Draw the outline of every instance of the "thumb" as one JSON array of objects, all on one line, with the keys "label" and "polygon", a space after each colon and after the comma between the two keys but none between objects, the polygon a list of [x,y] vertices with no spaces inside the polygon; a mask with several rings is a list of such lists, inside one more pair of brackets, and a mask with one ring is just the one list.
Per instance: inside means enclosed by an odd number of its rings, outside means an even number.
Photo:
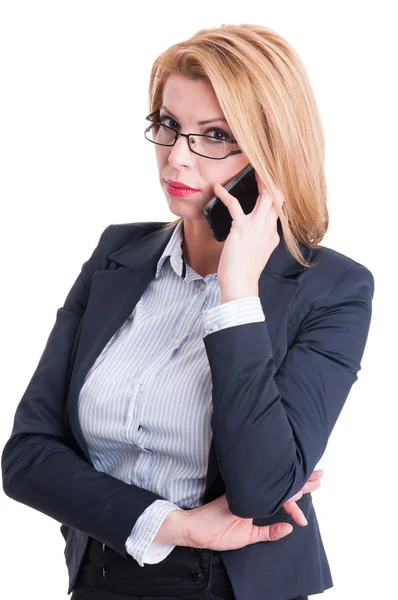
[{"label": "thumb", "polygon": [[259,530],[259,537],[258,541],[276,541],[290,534],[293,530],[293,526],[291,524],[284,522],[277,523],[267,526],[258,526]]}]

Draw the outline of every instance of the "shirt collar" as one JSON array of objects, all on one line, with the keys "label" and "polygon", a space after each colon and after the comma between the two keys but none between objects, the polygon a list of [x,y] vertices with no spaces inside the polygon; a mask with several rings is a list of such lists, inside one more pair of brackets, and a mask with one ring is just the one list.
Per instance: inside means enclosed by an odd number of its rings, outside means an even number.
[{"label": "shirt collar", "polygon": [[183,258],[182,252],[183,230],[183,220],[182,219],[177,224],[157,264],[155,278],[159,278],[160,271],[168,258],[170,258],[170,265],[178,276],[184,279],[186,272],[186,264]]}]

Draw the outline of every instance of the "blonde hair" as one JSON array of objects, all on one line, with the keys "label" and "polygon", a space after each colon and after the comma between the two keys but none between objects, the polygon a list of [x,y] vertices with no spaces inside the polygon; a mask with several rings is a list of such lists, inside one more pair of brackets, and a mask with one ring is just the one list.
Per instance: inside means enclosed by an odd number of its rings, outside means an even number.
[{"label": "blonde hair", "polygon": [[[284,38],[272,30],[259,25],[230,25],[201,29],[187,40],[172,45],[155,60],[151,71],[149,89],[149,105],[150,113],[160,108],[167,77],[173,73],[179,73],[193,80],[204,78],[209,81],[240,149],[268,187],[272,190],[273,182],[282,190],[285,200],[282,209],[275,203],[288,250],[299,263],[308,268],[313,266],[305,260],[298,243],[308,247],[317,247],[327,231],[329,221],[326,198],[327,194],[324,166],[325,154],[323,129],[319,112],[305,67],[297,54]],[[179,222],[180,218],[164,226],[169,227]]]}]

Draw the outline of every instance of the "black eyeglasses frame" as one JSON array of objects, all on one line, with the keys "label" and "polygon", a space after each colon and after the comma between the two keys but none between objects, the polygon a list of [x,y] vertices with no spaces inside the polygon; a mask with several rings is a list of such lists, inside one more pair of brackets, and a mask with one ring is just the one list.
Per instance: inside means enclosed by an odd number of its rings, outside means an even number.
[{"label": "black eyeglasses frame", "polygon": [[[199,156],[213,160],[223,160],[228,157],[232,155],[241,154],[243,150],[238,150],[232,151],[224,157],[219,158],[206,156],[199,153],[192,149],[189,138],[190,135],[205,137],[212,137],[205,134],[199,134],[194,132],[185,134],[180,132],[173,128],[165,125],[157,120],[153,120],[153,115],[159,114],[159,109],[145,117],[145,120],[147,120],[154,124],[163,125],[161,126],[169,129],[175,133],[175,138],[173,144],[161,144],[150,139],[145,136],[146,132],[151,128],[149,127],[144,131],[145,139],[155,144],[164,146],[169,147],[173,147],[180,136],[186,137],[188,140],[188,145],[191,151],[192,152]],[[225,142],[230,143],[227,139]]]}]

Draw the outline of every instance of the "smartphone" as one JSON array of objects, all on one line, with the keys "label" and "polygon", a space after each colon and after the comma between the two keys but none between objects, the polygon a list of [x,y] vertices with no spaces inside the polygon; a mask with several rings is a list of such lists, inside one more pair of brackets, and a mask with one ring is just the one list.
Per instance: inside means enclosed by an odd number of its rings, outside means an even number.
[{"label": "smartphone", "polygon": [[[251,164],[248,164],[224,186],[226,190],[238,200],[244,213],[248,214],[253,210],[259,195],[259,193],[254,169]],[[213,236],[219,242],[225,241],[230,231],[232,223],[232,218],[227,207],[217,196],[214,196],[205,207],[204,212],[207,221]]]}]

